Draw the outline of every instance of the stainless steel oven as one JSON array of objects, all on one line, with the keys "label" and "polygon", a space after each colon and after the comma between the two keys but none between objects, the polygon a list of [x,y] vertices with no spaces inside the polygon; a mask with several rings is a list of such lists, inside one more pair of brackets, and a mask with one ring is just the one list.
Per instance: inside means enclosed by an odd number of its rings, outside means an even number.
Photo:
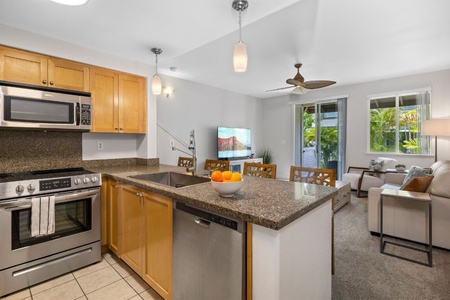
[{"label": "stainless steel oven", "polygon": [[[0,202],[0,251],[1,255],[0,264],[0,296],[4,295],[96,262],[101,261],[100,222],[100,193],[101,175],[78,169],[74,170],[52,171],[50,177],[41,173],[30,175],[29,173],[11,174],[13,181],[1,182],[6,180],[0,178],[1,197]],[[32,198],[54,196],[54,233],[35,236],[31,235],[32,209]]]}]

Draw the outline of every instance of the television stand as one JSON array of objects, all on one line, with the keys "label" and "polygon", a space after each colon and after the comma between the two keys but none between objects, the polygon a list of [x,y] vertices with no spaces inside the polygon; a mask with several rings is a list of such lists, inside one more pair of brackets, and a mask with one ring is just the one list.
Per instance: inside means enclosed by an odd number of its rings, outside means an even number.
[{"label": "television stand", "polygon": [[229,160],[229,167],[231,172],[239,172],[242,174],[244,168],[244,164],[245,162],[256,163],[263,163],[263,159],[261,158],[246,158],[248,159]]}]

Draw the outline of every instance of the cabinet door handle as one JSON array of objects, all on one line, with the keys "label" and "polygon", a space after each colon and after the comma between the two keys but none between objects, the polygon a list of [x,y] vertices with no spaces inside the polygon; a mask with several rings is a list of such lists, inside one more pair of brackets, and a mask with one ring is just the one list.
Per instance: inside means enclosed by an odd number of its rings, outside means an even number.
[{"label": "cabinet door handle", "polygon": [[50,85],[53,85],[55,83],[52,81],[50,81]]},{"label": "cabinet door handle", "polygon": [[123,131],[123,128],[120,128],[121,131]]},{"label": "cabinet door handle", "polygon": [[47,84],[47,81],[45,79],[41,82],[44,84]]}]

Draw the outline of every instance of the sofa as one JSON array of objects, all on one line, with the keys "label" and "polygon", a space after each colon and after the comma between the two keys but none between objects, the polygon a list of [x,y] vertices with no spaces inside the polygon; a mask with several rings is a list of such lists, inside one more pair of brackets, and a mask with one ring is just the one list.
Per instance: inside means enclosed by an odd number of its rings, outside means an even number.
[{"label": "sofa", "polygon": [[[383,229],[384,234],[425,244],[428,243],[428,214],[427,203],[384,197],[383,220],[384,218]],[[429,169],[431,175],[433,176],[425,192],[430,194],[432,205],[432,240],[433,246],[450,249],[450,160],[435,162]],[[400,189],[402,182],[399,176],[396,181],[386,184],[378,188],[370,188],[368,194],[368,225],[369,231],[373,234],[379,234],[380,230],[380,194],[384,188],[393,189]]]}]

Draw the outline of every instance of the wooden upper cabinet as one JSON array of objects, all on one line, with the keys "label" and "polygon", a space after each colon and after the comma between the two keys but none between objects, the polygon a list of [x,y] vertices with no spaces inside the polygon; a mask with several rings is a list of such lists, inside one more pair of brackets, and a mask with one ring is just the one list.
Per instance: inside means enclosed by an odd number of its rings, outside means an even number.
[{"label": "wooden upper cabinet", "polygon": [[81,63],[60,59],[25,51],[4,47],[0,47],[0,79],[7,81],[27,84],[71,90],[89,92],[89,67]]},{"label": "wooden upper cabinet", "polygon": [[94,68],[90,67],[90,86],[92,97],[93,124],[91,132],[141,133],[140,134],[146,133],[146,95],[145,78],[100,68]]},{"label": "wooden upper cabinet", "polygon": [[83,64],[56,58],[50,58],[48,61],[48,86],[63,89],[80,91],[89,92],[89,67]]},{"label": "wooden upper cabinet", "polygon": [[125,74],[119,74],[119,131],[125,133],[146,133],[146,95],[145,78],[137,76]]},{"label": "wooden upper cabinet", "polygon": [[118,74],[114,71],[98,68],[90,68],[90,84],[92,103],[92,127],[91,132],[119,132],[119,88]]},{"label": "wooden upper cabinet", "polygon": [[6,81],[15,82],[40,86],[47,86],[47,67],[48,57],[41,55],[9,48],[5,47],[0,47],[0,79]]}]

